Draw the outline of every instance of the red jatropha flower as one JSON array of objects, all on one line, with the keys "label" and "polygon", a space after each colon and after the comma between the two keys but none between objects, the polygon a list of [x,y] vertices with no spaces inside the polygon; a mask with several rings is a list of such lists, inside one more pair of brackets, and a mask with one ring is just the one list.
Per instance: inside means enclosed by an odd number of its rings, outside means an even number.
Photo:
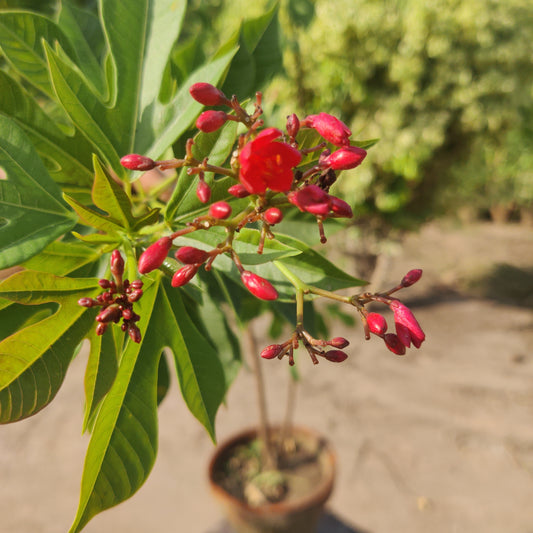
[{"label": "red jatropha flower", "polygon": [[302,161],[300,152],[288,144],[276,141],[283,134],[280,130],[273,128],[267,128],[259,133],[256,138],[245,145],[239,154],[240,170],[239,180],[250,194],[264,194],[267,189],[277,192],[285,192],[290,190],[293,180],[293,169]]},{"label": "red jatropha flower", "polygon": [[394,314],[394,318],[396,327],[396,333],[401,342],[408,348],[412,342],[415,347],[419,348],[422,343],[425,339],[425,335],[419,324],[410,309],[398,300],[393,300],[389,305]]},{"label": "red jatropha flower", "polygon": [[303,126],[313,128],[327,141],[337,146],[350,146],[349,138],[352,133],[348,127],[341,121],[335,117],[326,113],[322,112],[317,115],[310,115],[303,120],[301,124]]}]

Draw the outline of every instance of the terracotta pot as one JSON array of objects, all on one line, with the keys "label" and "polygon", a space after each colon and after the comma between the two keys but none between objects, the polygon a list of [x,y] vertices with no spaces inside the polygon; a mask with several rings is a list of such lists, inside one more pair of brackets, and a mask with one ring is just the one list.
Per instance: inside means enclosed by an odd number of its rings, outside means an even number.
[{"label": "terracotta pot", "polygon": [[[248,429],[236,435],[217,447],[209,465],[209,479],[211,490],[224,509],[226,516],[236,533],[314,533],[325,505],[333,489],[335,473],[335,456],[328,442],[321,436],[308,429],[296,427],[293,431],[296,438],[312,443],[320,451],[316,455],[319,466],[320,479],[310,487],[307,493],[295,496],[288,495],[286,499],[276,503],[267,503],[257,506],[253,506],[229,493],[217,483],[224,463],[231,455],[231,451],[237,447],[250,442],[257,437],[257,429]],[[271,430],[274,435],[280,429],[275,427]]]}]

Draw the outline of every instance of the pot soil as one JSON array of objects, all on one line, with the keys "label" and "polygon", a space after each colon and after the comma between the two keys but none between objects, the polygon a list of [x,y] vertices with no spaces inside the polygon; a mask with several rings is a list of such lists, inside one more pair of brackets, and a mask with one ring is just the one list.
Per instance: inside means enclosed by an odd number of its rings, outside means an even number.
[{"label": "pot soil", "polygon": [[313,533],[333,488],[335,471],[335,457],[330,446],[324,438],[309,430],[302,428],[294,428],[289,436],[282,440],[280,428],[271,428],[270,437],[278,452],[278,468],[274,470],[265,470],[262,464],[261,443],[257,437],[257,430],[251,429],[240,433],[219,446],[212,457],[209,467],[209,479],[212,492],[223,507],[227,517],[237,533]]}]

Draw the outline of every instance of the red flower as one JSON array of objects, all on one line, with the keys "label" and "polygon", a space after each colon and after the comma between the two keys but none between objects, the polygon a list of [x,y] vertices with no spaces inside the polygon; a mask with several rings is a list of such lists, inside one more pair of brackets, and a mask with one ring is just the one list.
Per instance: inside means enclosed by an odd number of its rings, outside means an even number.
[{"label": "red flower", "polygon": [[330,196],[318,186],[314,184],[310,184],[294,191],[291,191],[288,196],[288,200],[302,211],[306,211],[315,215],[323,216],[327,216],[330,210],[331,206]]},{"label": "red flower", "polygon": [[240,170],[240,181],[247,191],[253,194],[264,194],[267,189],[278,192],[285,192],[290,190],[293,180],[293,168],[301,162],[301,153],[287,143],[274,141],[282,136],[282,132],[274,128],[268,128],[259,133],[257,137],[245,145],[239,154]]},{"label": "red flower", "polygon": [[302,126],[313,128],[327,141],[337,146],[347,146],[350,144],[349,139],[352,133],[348,127],[341,121],[335,117],[326,113],[322,112],[317,115],[310,115],[302,121]]}]

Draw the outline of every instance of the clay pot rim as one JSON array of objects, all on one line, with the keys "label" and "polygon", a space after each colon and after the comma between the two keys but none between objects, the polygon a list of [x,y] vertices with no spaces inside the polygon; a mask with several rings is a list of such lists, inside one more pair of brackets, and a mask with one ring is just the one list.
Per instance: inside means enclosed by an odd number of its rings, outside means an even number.
[{"label": "clay pot rim", "polygon": [[[223,453],[229,448],[257,437],[258,428],[248,428],[237,433],[218,444],[210,459],[208,469],[208,479],[210,487],[215,496],[223,500],[229,501],[233,505],[247,512],[259,515],[271,513],[277,513],[296,512],[324,504],[332,493],[336,474],[336,456],[329,442],[322,434],[303,426],[294,426],[293,431],[315,439],[323,444],[323,453],[327,454],[329,466],[326,470],[324,477],[314,490],[307,495],[288,502],[283,501],[256,506],[251,506],[227,492],[214,481],[213,476],[215,466]],[[278,425],[270,425],[270,431],[276,432],[282,428]]]}]

